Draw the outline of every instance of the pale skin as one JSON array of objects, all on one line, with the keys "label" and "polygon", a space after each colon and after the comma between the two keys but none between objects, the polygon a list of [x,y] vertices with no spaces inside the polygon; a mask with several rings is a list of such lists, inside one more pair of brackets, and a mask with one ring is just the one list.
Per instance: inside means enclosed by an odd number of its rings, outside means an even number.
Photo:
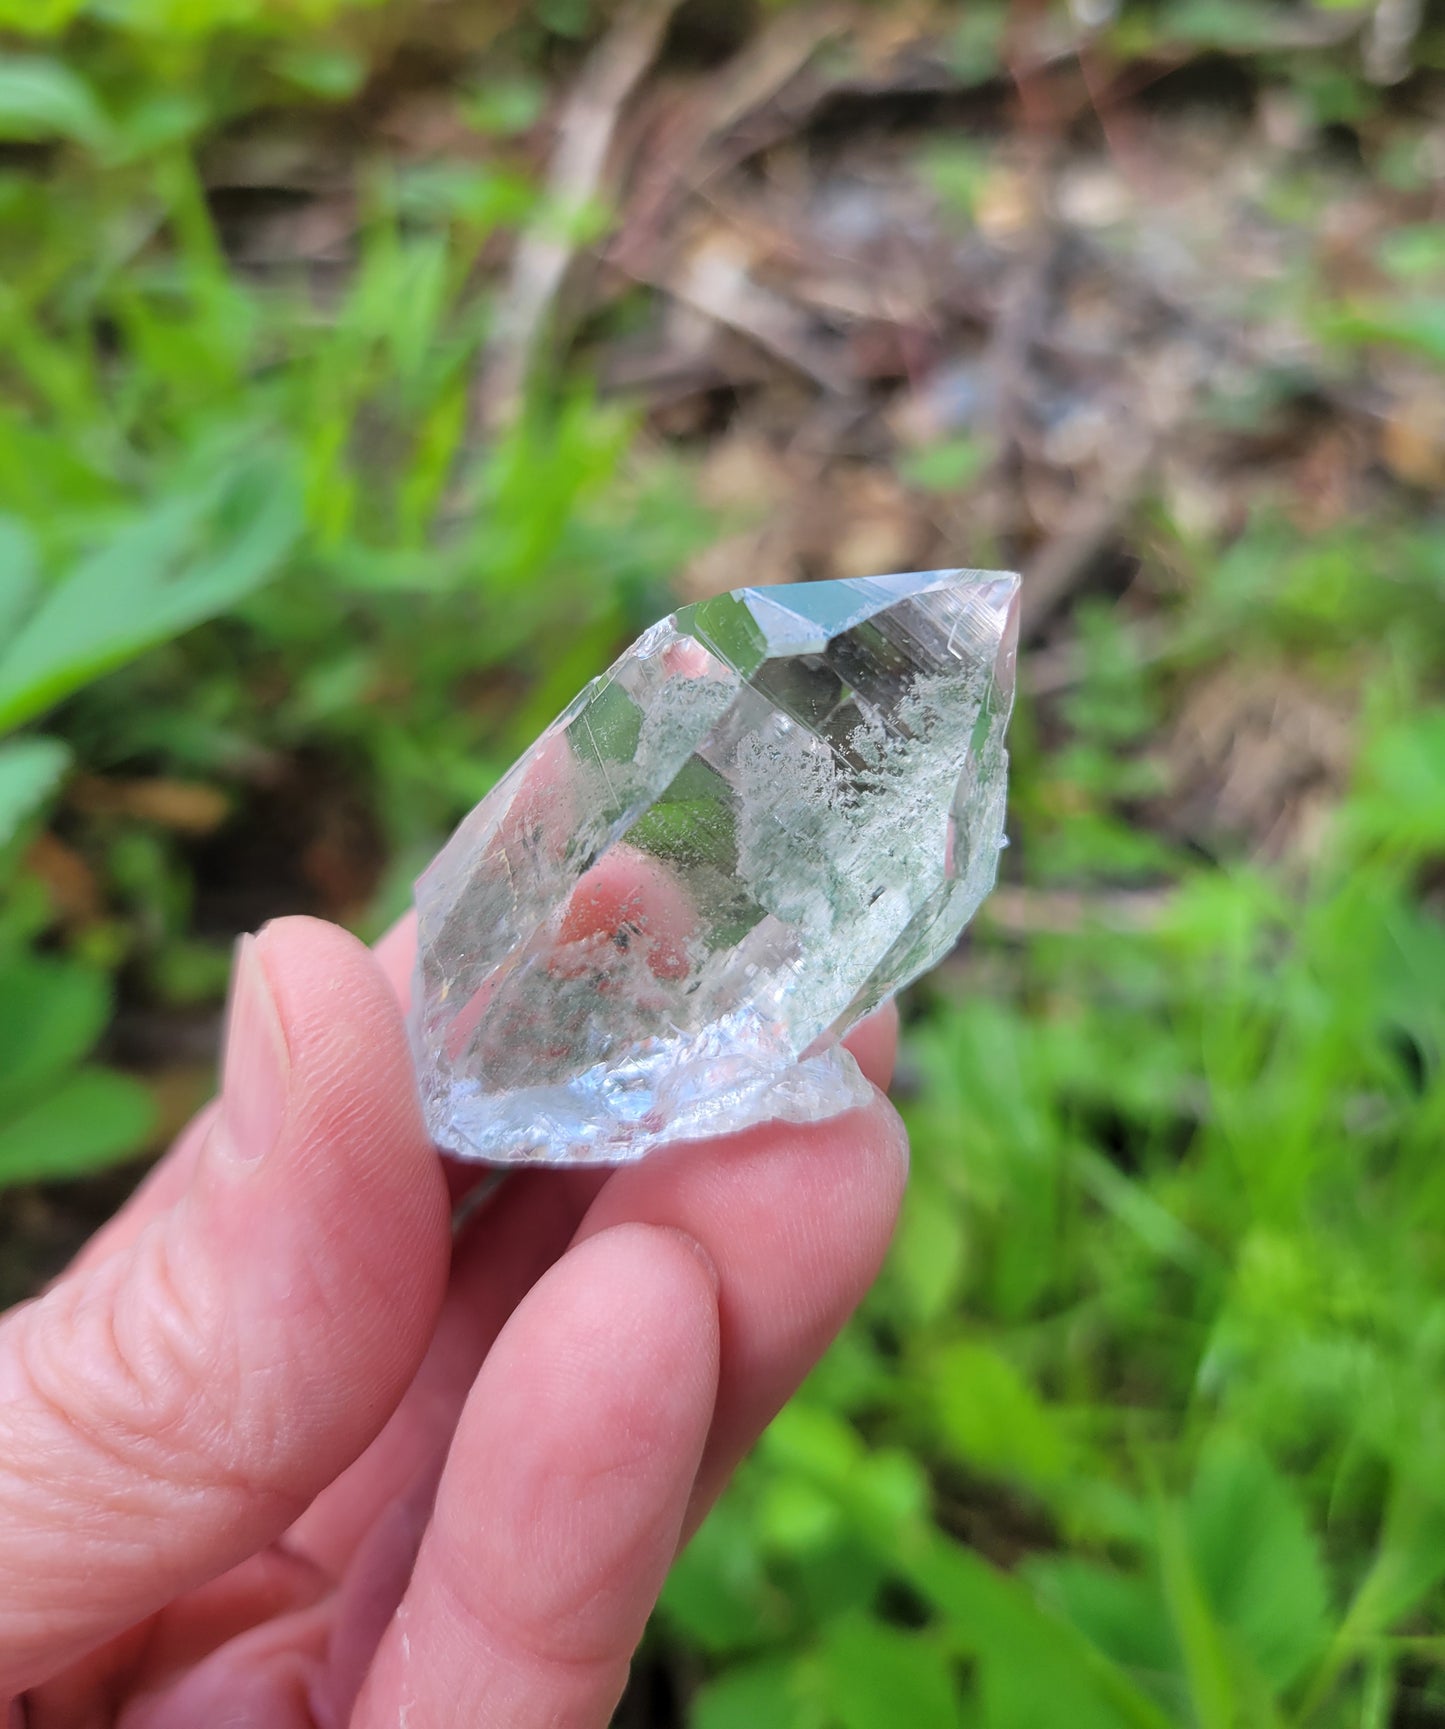
[{"label": "pale skin", "polygon": [[[317,920],[284,919],[241,946],[220,1099],[197,1118],[131,1201],[46,1294],[0,1318],[0,1712],[25,1729],[252,1729],[601,1729],[670,1565],[744,1453],[834,1335],[874,1277],[892,1229],[907,1168],[903,1131],[885,1099],[816,1126],[773,1125],[667,1152],[615,1172],[531,1172],[510,1178],[452,1239],[451,1210],[467,1178],[442,1164],[419,1121],[401,1015],[413,937],[403,925],[373,951]],[[887,1011],[859,1027],[849,1044],[875,1086],[888,1083],[896,1025]]]}]

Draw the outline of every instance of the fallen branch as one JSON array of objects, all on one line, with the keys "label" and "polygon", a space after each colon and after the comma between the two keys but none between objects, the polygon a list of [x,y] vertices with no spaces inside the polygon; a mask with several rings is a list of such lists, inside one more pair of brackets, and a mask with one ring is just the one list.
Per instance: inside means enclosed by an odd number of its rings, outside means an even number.
[{"label": "fallen branch", "polygon": [[624,9],[590,57],[558,119],[558,145],[547,180],[540,222],[520,238],[482,362],[478,395],[483,425],[491,429],[514,418],[538,362],[540,349],[551,328],[556,303],[581,243],[567,228],[602,192],[617,126],[627,102],[652,64],[678,0],[636,0]]}]

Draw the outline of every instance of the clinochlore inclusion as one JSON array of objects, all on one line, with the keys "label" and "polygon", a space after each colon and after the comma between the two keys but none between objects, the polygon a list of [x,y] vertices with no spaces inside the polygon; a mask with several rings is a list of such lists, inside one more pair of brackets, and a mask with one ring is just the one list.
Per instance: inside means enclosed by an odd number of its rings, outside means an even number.
[{"label": "clinochlore inclusion", "polygon": [[419,946],[411,1029],[427,1123],[439,1146],[459,1156],[501,1163],[623,1162],[670,1142],[730,1131],[767,1118],[818,1119],[862,1101],[868,1088],[839,1041],[853,1023],[945,954],[993,884],[1003,829],[1008,757],[1003,742],[1013,695],[1018,579],[1009,573],[952,570],[740,590],[686,607],[653,627],[568,707],[463,823],[418,882]]}]

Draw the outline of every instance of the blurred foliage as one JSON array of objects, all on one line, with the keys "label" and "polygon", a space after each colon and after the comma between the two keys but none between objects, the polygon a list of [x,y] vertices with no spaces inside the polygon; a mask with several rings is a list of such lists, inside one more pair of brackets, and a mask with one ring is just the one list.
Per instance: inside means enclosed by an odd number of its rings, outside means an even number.
[{"label": "blurred foliage", "polygon": [[[1066,695],[1045,715],[1025,697],[1016,722],[1011,885],[1040,897],[1067,888],[1067,915],[1025,930],[982,918],[966,971],[944,969],[914,997],[899,1089],[917,1165],[896,1252],[868,1306],[749,1463],[669,1584],[653,1647],[684,1676],[697,1729],[1385,1727],[1445,1722],[1445,1178],[1445,936],[1438,913],[1445,842],[1445,550],[1426,502],[1386,519],[1337,521],[1310,537],[1263,509],[1220,542],[1158,512],[1138,524],[1162,597],[1149,626],[1104,605],[1077,614]],[[412,868],[530,735],[620,643],[670,604],[666,580],[710,532],[685,468],[579,383],[539,394],[510,431],[478,441],[468,392],[493,306],[473,263],[493,239],[546,216],[523,155],[409,167],[372,142],[355,185],[356,262],[336,284],[232,266],[200,170],[204,150],[246,116],[355,98],[404,6],[289,0],[0,0],[0,222],[0,1183],[85,1172],[148,1144],[156,1106],[143,1082],[96,1059],[116,995],[168,1009],[215,1001],[225,949],[194,925],[194,833],[259,799],[271,763],[309,753],[339,766],[379,828],[387,870],[357,919],[373,930],[401,904]],[[1359,707],[1351,788],[1304,860],[1199,855],[1155,819],[1157,729],[1194,678],[1222,668],[1312,675]],[[1072,9],[1129,54],[1221,52],[1301,94],[1322,126],[1374,114],[1383,98],[1347,55],[1295,53],[1285,30],[1349,8],[1164,0]],[[1380,343],[1428,362],[1442,358],[1440,226],[1426,223],[1392,234],[1367,285],[1299,281],[1297,308],[1340,361]],[[528,59],[458,94],[459,116],[481,138],[504,141],[537,119],[547,84]],[[967,485],[990,454],[969,434],[912,454],[903,478],[929,495]],[[981,147],[952,140],[925,154],[921,174],[966,219],[984,185]],[[978,5],[959,21],[952,59],[960,79],[999,72],[1003,8]],[[587,8],[553,3],[523,20],[532,48],[588,30]],[[1368,165],[1382,183],[1420,185],[1420,152],[1391,134]],[[67,907],[55,849],[90,881],[86,915]],[[142,779],[147,799],[95,792]]]}]

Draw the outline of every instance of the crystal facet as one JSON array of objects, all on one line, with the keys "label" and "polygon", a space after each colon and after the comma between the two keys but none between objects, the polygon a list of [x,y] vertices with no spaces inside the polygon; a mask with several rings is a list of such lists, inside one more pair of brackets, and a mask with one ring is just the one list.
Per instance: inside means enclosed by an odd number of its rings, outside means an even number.
[{"label": "crystal facet", "polygon": [[861,1102],[869,1090],[839,1039],[853,1023],[944,955],[993,883],[1003,829],[1018,584],[1013,574],[956,570],[740,590],[686,607],[652,628],[581,694],[468,817],[418,882],[419,948],[411,1027],[427,1123],[439,1146],[463,1157],[499,1162],[587,1163],[632,1161],[664,1143],[724,1132],[772,1118],[812,1121]]}]

